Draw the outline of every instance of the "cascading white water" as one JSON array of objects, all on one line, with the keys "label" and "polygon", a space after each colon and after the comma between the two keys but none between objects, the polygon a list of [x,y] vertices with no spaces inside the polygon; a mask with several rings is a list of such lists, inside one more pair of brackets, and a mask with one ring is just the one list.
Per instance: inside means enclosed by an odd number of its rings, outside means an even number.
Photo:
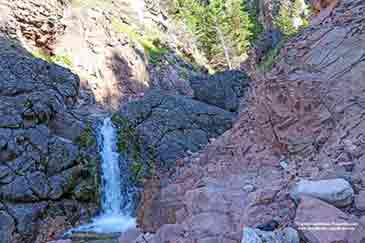
[{"label": "cascading white water", "polygon": [[101,142],[102,170],[102,178],[103,182],[102,193],[102,215],[94,220],[94,224],[101,226],[101,232],[118,232],[123,231],[135,224],[135,219],[129,216],[129,212],[122,211],[122,204],[123,200],[121,190],[121,173],[119,164],[120,156],[117,150],[116,142],[117,138],[117,132],[110,118],[105,118],[102,126],[100,130],[101,138]]},{"label": "cascading white water", "polygon": [[103,123],[101,130],[102,142],[102,149],[101,154],[103,162],[102,165],[103,189],[102,208],[104,215],[121,215],[121,204],[122,200],[121,189],[121,183],[119,161],[119,153],[116,152],[116,132],[114,127],[110,118],[106,118]]},{"label": "cascading white water", "polygon": [[116,143],[117,139],[117,133],[110,118],[105,118],[102,125],[100,132],[99,144],[101,149],[102,165],[101,167],[102,171],[102,210],[101,215],[93,219],[91,224],[84,225],[72,230],[67,233],[82,232],[109,233],[116,233],[123,232],[130,228],[135,227],[135,219],[131,217],[127,206],[122,209],[123,197],[121,191],[122,182],[121,177],[121,172],[119,164],[120,160],[123,159],[117,151],[117,147]]}]

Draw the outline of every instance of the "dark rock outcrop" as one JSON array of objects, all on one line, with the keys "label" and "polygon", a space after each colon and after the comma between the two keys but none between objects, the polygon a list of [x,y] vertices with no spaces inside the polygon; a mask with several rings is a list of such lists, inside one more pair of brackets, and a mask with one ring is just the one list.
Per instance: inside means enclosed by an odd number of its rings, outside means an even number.
[{"label": "dark rock outcrop", "polygon": [[[79,136],[83,136],[86,128],[85,124],[70,115],[70,109],[76,101],[79,89],[79,81],[78,77],[65,68],[35,58],[24,50],[17,42],[1,34],[0,39],[0,158],[0,195],[1,231],[1,242],[7,243],[22,242],[35,242],[38,231],[42,221],[51,211],[62,209],[65,200],[76,198],[81,194],[90,192],[82,190],[75,191],[79,184],[87,182],[97,192],[97,187],[94,177],[89,168],[94,166],[92,157],[97,158],[95,144],[87,147],[77,143],[78,139],[72,140],[72,136],[68,136],[67,127],[59,127],[55,131],[50,124],[54,123],[56,117],[62,116],[69,122],[73,121],[74,126],[78,125]],[[85,199],[87,202],[96,203],[95,197]],[[83,206],[74,211],[83,214],[80,210]],[[74,220],[74,224],[79,220],[80,216]],[[65,219],[71,221],[68,215]]]},{"label": "dark rock outcrop", "polygon": [[249,84],[249,77],[245,73],[238,71],[226,71],[205,77],[197,77],[191,81],[191,86],[194,93],[193,98],[208,104],[216,106],[231,112],[237,112],[241,101],[243,103],[243,98],[248,88]]},{"label": "dark rock outcrop", "polygon": [[144,145],[153,147],[155,152],[155,159],[160,162],[163,166],[171,167],[175,163],[177,159],[184,157],[190,153],[195,152],[202,148],[204,145],[208,143],[210,138],[216,137],[231,127],[235,114],[214,106],[194,100],[190,98],[178,95],[171,95],[165,92],[155,90],[146,94],[144,98],[138,101],[129,103],[121,109],[120,114],[128,119],[134,125],[137,132],[140,136]]}]

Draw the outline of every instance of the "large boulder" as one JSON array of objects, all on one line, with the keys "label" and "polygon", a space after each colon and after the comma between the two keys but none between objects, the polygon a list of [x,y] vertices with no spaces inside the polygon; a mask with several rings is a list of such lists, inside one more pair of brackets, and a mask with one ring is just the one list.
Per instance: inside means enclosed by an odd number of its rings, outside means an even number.
[{"label": "large boulder", "polygon": [[133,124],[137,132],[142,139],[141,143],[147,146],[153,146],[156,158],[164,165],[171,166],[176,160],[189,154],[189,152],[196,152],[209,142],[210,138],[216,137],[231,127],[235,114],[214,106],[210,105],[179,95],[173,95],[163,92],[154,90],[148,93],[142,100],[129,103],[121,109],[120,114]]},{"label": "large boulder", "polygon": [[356,217],[348,215],[335,207],[324,202],[318,199],[307,197],[302,197],[296,213],[295,223],[305,240],[310,243],[315,243],[319,242],[321,243],[344,242],[362,242],[365,238],[365,230],[364,226]]},{"label": "large boulder", "polygon": [[300,241],[298,233],[295,229],[289,227],[282,230],[272,231],[262,231],[257,229],[249,228],[251,227],[246,227],[243,231],[243,235],[241,243],[274,243],[278,242],[283,243],[299,243]]},{"label": "large boulder", "polygon": [[333,179],[331,180],[324,180],[314,181],[302,180],[296,184],[291,193],[291,196],[296,200],[303,196],[309,196],[317,198],[332,204],[339,207],[343,206],[347,206],[352,203],[354,195],[354,191],[351,186],[346,180],[342,179]]},{"label": "large boulder", "polygon": [[214,105],[231,112],[236,112],[243,97],[248,87],[249,83],[249,77],[245,73],[238,71],[226,71],[204,77],[200,77],[194,78],[191,82],[191,86],[194,92],[194,99],[204,102],[208,104]]}]

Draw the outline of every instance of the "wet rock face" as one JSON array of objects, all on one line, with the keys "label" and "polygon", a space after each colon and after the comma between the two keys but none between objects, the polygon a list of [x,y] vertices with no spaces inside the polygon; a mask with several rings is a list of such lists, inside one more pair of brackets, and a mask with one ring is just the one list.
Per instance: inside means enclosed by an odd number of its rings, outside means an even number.
[{"label": "wet rock face", "polygon": [[[68,113],[75,101],[78,94],[79,84],[79,78],[65,68],[39,60],[31,56],[14,41],[2,35],[0,39],[1,52],[0,57],[0,161],[0,213],[3,215],[1,225],[2,242],[34,242],[37,233],[42,220],[50,211],[61,210],[64,199],[77,197],[73,190],[82,182],[86,181],[95,187],[92,177],[87,170],[89,155],[95,152],[96,148],[86,148],[67,137],[62,135],[67,128],[58,128],[56,135],[50,125],[57,116]],[[85,124],[65,114],[64,119],[79,125],[80,137],[85,128]],[[85,201],[93,202],[95,198],[89,198]],[[80,208],[73,212],[79,212]]]}]

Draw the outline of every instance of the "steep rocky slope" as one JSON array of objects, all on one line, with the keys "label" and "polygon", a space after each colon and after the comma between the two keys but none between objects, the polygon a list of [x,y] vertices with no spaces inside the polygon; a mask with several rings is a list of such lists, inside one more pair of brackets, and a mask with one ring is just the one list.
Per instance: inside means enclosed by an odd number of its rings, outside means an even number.
[{"label": "steep rocky slope", "polygon": [[75,118],[70,110],[76,101],[79,88],[79,78],[66,69],[34,58],[15,41],[1,35],[0,40],[1,51],[0,56],[0,71],[1,75],[0,86],[0,181],[0,234],[1,242],[43,242],[37,235],[44,224],[50,228],[43,229],[45,234],[59,233],[67,227],[81,220],[89,218],[96,210],[98,199],[98,181],[94,174],[97,170],[98,158],[94,136],[88,129],[86,121],[81,121]]},{"label": "steep rocky slope", "polygon": [[[136,122],[138,133],[143,139],[143,149],[155,144],[160,168],[167,160],[173,165],[176,159],[197,151],[212,138],[221,134],[232,126],[243,96],[248,86],[249,78],[239,71],[227,72],[211,77],[205,73],[205,69],[194,62],[195,48],[184,30],[168,22],[159,6],[149,1],[137,4],[133,1],[40,1],[36,0],[18,1],[1,0],[0,5],[0,48],[0,77],[0,241],[5,243],[24,242],[41,243],[58,238],[67,230],[91,219],[98,210],[100,182],[98,147],[96,139],[98,120],[116,110],[132,122]],[[151,140],[151,126],[158,126],[161,137]],[[150,116],[141,122],[147,108],[151,107]],[[157,31],[160,36],[156,37],[149,31]],[[128,167],[121,176],[128,177]],[[225,84],[222,79],[231,80]]]},{"label": "steep rocky slope", "polygon": [[158,88],[185,95],[192,95],[188,78],[193,74],[200,74],[200,68],[193,66],[190,61],[199,56],[192,40],[184,28],[167,19],[164,9],[155,1],[136,1],[122,0],[112,1],[90,0],[56,0],[41,2],[37,0],[15,1],[2,0],[1,9],[4,14],[2,18],[2,31],[14,38],[18,39],[25,48],[34,55],[42,59],[69,68],[80,77],[81,95],[79,102],[85,109],[91,109],[96,104],[115,110],[127,101],[139,98],[148,90],[152,88]]},{"label": "steep rocky slope", "polygon": [[[161,183],[157,181],[147,183],[139,214],[139,223],[146,232],[155,232],[148,242],[261,242],[259,238],[248,237],[257,234],[246,227],[257,227],[268,230],[290,226],[297,228],[305,242],[363,242],[365,237],[363,212],[360,203],[363,199],[364,147],[363,134],[365,130],[363,97],[365,92],[364,81],[364,1],[342,0],[336,8],[323,9],[319,19],[316,19],[310,27],[288,41],[281,51],[273,70],[265,75],[257,75],[252,89],[248,108],[241,111],[240,118],[233,128],[209,145],[197,155],[186,158],[177,172],[167,178],[161,178]],[[296,182],[305,178],[311,180],[342,178],[351,183],[356,198],[355,203],[348,204],[340,209],[316,199],[304,197],[298,202],[293,201],[289,193]],[[301,223],[320,223],[327,224],[355,223],[355,227],[349,231],[340,229],[336,232],[328,228],[321,231],[300,228]],[[318,187],[318,192],[331,193],[332,187]]]},{"label": "steep rocky slope", "polygon": [[[121,242],[251,243],[272,242],[309,242],[361,242],[365,241],[364,126],[364,42],[364,2],[355,0],[323,1],[310,26],[286,42],[269,73],[260,73],[256,68],[255,55],[242,67],[256,79],[252,84],[243,72],[230,71],[208,76],[192,39],[182,26],[170,21],[163,7],[169,2],[116,0],[112,1],[78,1],[0,0],[0,65],[0,242],[46,242],[57,238],[68,229],[90,219],[98,209],[98,152],[95,136],[98,119],[115,111],[114,121],[119,129],[119,149],[124,150],[127,142],[137,141],[142,148],[142,163],[149,162],[144,151],[153,146],[154,177],[143,181],[135,173],[132,178],[144,183],[144,190],[138,210],[138,225],[144,233],[128,232],[121,238]],[[267,30],[271,31],[280,1],[259,1],[259,15]],[[318,231],[306,226],[323,222],[327,228]],[[275,35],[269,32],[270,40],[264,53],[277,42]],[[348,229],[330,229],[337,224]]]}]

